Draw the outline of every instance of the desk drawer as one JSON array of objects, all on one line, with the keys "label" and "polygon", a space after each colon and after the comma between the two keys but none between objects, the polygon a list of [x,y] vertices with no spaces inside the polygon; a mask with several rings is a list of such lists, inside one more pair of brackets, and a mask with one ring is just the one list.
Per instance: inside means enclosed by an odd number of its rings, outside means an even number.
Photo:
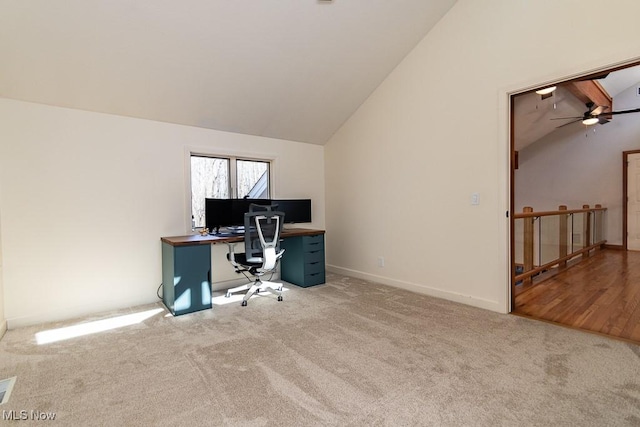
[{"label": "desk drawer", "polygon": [[303,254],[304,263],[307,264],[319,262],[324,262],[324,250],[317,250],[315,251],[307,252]]},{"label": "desk drawer", "polygon": [[318,250],[324,250],[324,235],[320,234],[318,235],[308,236],[304,236],[303,241],[303,251],[306,252]]},{"label": "desk drawer", "polygon": [[301,285],[300,283],[299,286],[304,287],[314,286],[320,284],[325,283],[325,273],[323,268],[322,271],[311,273],[305,274],[304,281]]},{"label": "desk drawer", "polygon": [[318,261],[307,263],[305,264],[304,269],[304,273],[307,274],[320,272],[324,272],[325,269],[324,260],[320,260],[322,261]]}]

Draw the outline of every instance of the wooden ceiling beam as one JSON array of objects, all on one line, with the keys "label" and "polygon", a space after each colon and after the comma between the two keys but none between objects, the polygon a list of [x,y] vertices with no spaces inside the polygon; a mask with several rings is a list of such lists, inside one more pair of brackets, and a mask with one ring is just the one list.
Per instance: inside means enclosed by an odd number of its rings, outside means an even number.
[{"label": "wooden ceiling beam", "polygon": [[605,106],[609,108],[604,111],[613,111],[613,100],[612,98],[597,80],[584,80],[582,81],[577,81],[567,82],[564,86],[578,99],[585,104],[592,102],[595,106]]}]

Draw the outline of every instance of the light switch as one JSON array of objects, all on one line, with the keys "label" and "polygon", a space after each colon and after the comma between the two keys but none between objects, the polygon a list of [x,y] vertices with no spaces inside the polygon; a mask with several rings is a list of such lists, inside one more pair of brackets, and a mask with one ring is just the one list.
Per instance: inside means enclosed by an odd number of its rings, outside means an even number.
[{"label": "light switch", "polygon": [[473,193],[471,196],[471,204],[474,205],[479,205],[480,203],[479,197],[479,193]]}]

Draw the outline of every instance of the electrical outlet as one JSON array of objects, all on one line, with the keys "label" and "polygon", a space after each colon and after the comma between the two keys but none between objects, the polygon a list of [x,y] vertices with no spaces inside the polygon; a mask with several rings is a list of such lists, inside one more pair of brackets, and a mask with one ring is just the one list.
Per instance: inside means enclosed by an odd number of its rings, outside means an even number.
[{"label": "electrical outlet", "polygon": [[379,256],[378,259],[378,266],[380,267],[384,267],[385,263],[384,257],[383,256]]},{"label": "electrical outlet", "polygon": [[479,193],[476,192],[471,195],[471,205],[479,205],[480,203],[479,197]]}]

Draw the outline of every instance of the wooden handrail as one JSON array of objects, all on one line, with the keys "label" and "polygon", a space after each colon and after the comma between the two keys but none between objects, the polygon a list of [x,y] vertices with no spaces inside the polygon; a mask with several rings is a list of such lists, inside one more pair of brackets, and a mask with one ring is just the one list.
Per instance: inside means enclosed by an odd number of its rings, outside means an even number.
[{"label": "wooden handrail", "polygon": [[594,211],[606,211],[608,208],[597,205],[593,208],[581,209],[563,210],[551,211],[529,212],[516,213],[513,215],[514,219],[518,219],[525,218],[547,216],[567,214],[582,213]]}]

